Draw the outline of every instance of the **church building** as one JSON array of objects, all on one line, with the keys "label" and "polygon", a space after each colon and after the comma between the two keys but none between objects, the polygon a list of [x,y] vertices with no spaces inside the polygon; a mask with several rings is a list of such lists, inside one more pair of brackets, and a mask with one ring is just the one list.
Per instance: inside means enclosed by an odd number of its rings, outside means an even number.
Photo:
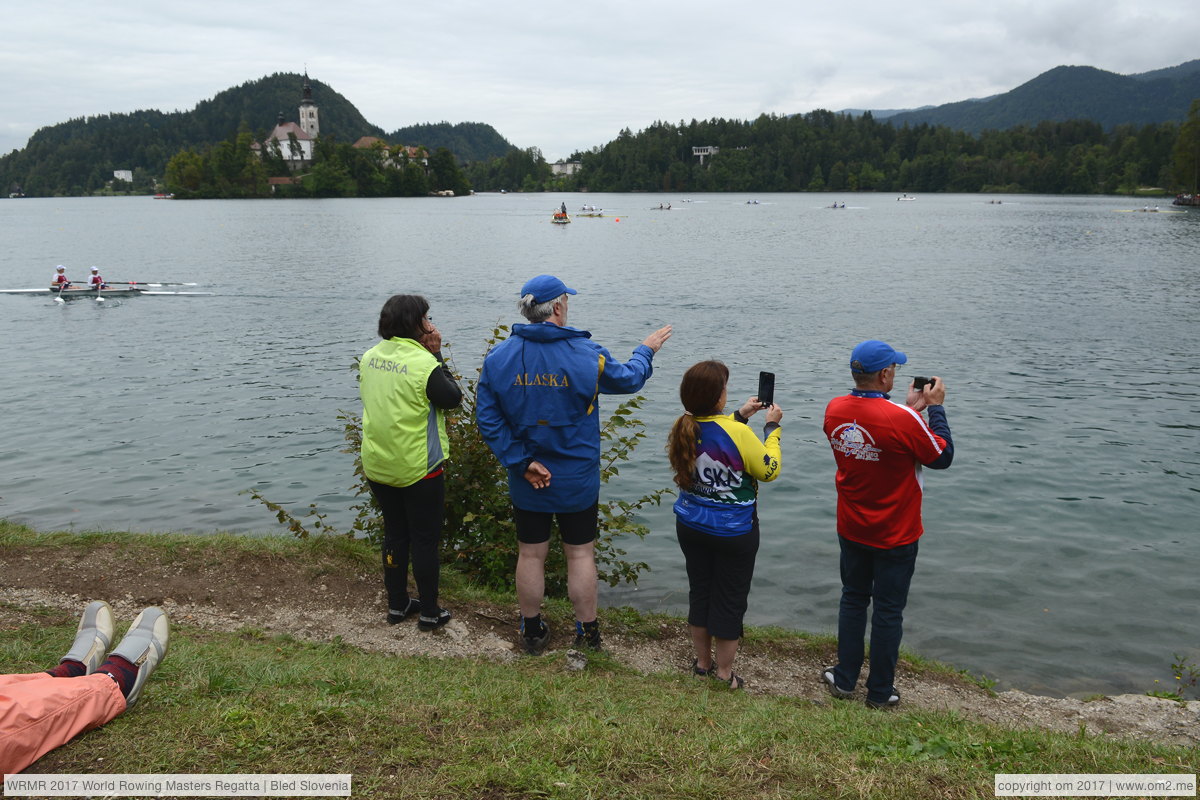
[{"label": "church building", "polygon": [[293,172],[311,165],[313,160],[315,141],[319,134],[319,122],[318,109],[312,98],[312,91],[307,74],[305,71],[302,98],[299,108],[299,122],[285,122],[283,112],[279,112],[277,124],[262,144],[254,143],[251,147],[261,155],[264,149],[277,147],[285,162]]}]

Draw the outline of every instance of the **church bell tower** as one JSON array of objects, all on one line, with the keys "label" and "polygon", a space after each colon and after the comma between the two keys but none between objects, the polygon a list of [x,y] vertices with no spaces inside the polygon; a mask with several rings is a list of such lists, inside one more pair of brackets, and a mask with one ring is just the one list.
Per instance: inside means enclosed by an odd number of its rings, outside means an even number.
[{"label": "church bell tower", "polygon": [[319,132],[318,109],[312,98],[312,92],[307,71],[304,75],[303,95],[299,110],[299,122],[301,129],[313,139],[318,137]]}]

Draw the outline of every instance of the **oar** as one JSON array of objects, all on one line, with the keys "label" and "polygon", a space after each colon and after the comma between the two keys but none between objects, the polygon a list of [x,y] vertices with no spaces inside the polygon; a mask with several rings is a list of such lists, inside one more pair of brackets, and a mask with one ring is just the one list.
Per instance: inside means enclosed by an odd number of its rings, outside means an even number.
[{"label": "oar", "polygon": [[150,287],[177,286],[196,286],[200,284],[192,282],[147,282],[125,281],[106,281],[111,285],[149,286]]},{"label": "oar", "polygon": [[97,283],[96,286],[97,295],[96,300],[97,303],[101,303],[106,302],[102,296],[103,283]]},{"label": "oar", "polygon": [[61,303],[65,304],[65,300],[63,299],[62,292],[70,285],[69,282],[66,284],[58,284],[58,293],[55,299],[55,303]]}]

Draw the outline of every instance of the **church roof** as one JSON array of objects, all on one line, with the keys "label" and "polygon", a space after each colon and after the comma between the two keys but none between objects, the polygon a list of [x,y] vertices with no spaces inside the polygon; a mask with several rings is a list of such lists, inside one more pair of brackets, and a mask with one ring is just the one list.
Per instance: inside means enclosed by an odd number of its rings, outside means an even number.
[{"label": "church roof", "polygon": [[295,122],[286,122],[277,125],[267,137],[267,141],[277,140],[285,144],[289,139],[289,134],[294,134],[297,140],[304,141],[311,140],[312,137],[306,132]]}]

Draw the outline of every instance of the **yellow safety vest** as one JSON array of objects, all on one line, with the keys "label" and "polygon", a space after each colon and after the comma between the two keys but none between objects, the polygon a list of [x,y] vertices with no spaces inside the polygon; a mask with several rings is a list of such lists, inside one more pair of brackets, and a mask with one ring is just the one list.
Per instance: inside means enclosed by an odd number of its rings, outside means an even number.
[{"label": "yellow safety vest", "polygon": [[363,408],[361,458],[365,474],[372,481],[398,487],[410,486],[435,470],[448,457],[449,447],[444,411],[433,406],[426,394],[427,381],[431,373],[440,366],[436,358],[418,342],[407,338],[395,337],[378,344],[366,352],[360,360],[359,385]]}]

